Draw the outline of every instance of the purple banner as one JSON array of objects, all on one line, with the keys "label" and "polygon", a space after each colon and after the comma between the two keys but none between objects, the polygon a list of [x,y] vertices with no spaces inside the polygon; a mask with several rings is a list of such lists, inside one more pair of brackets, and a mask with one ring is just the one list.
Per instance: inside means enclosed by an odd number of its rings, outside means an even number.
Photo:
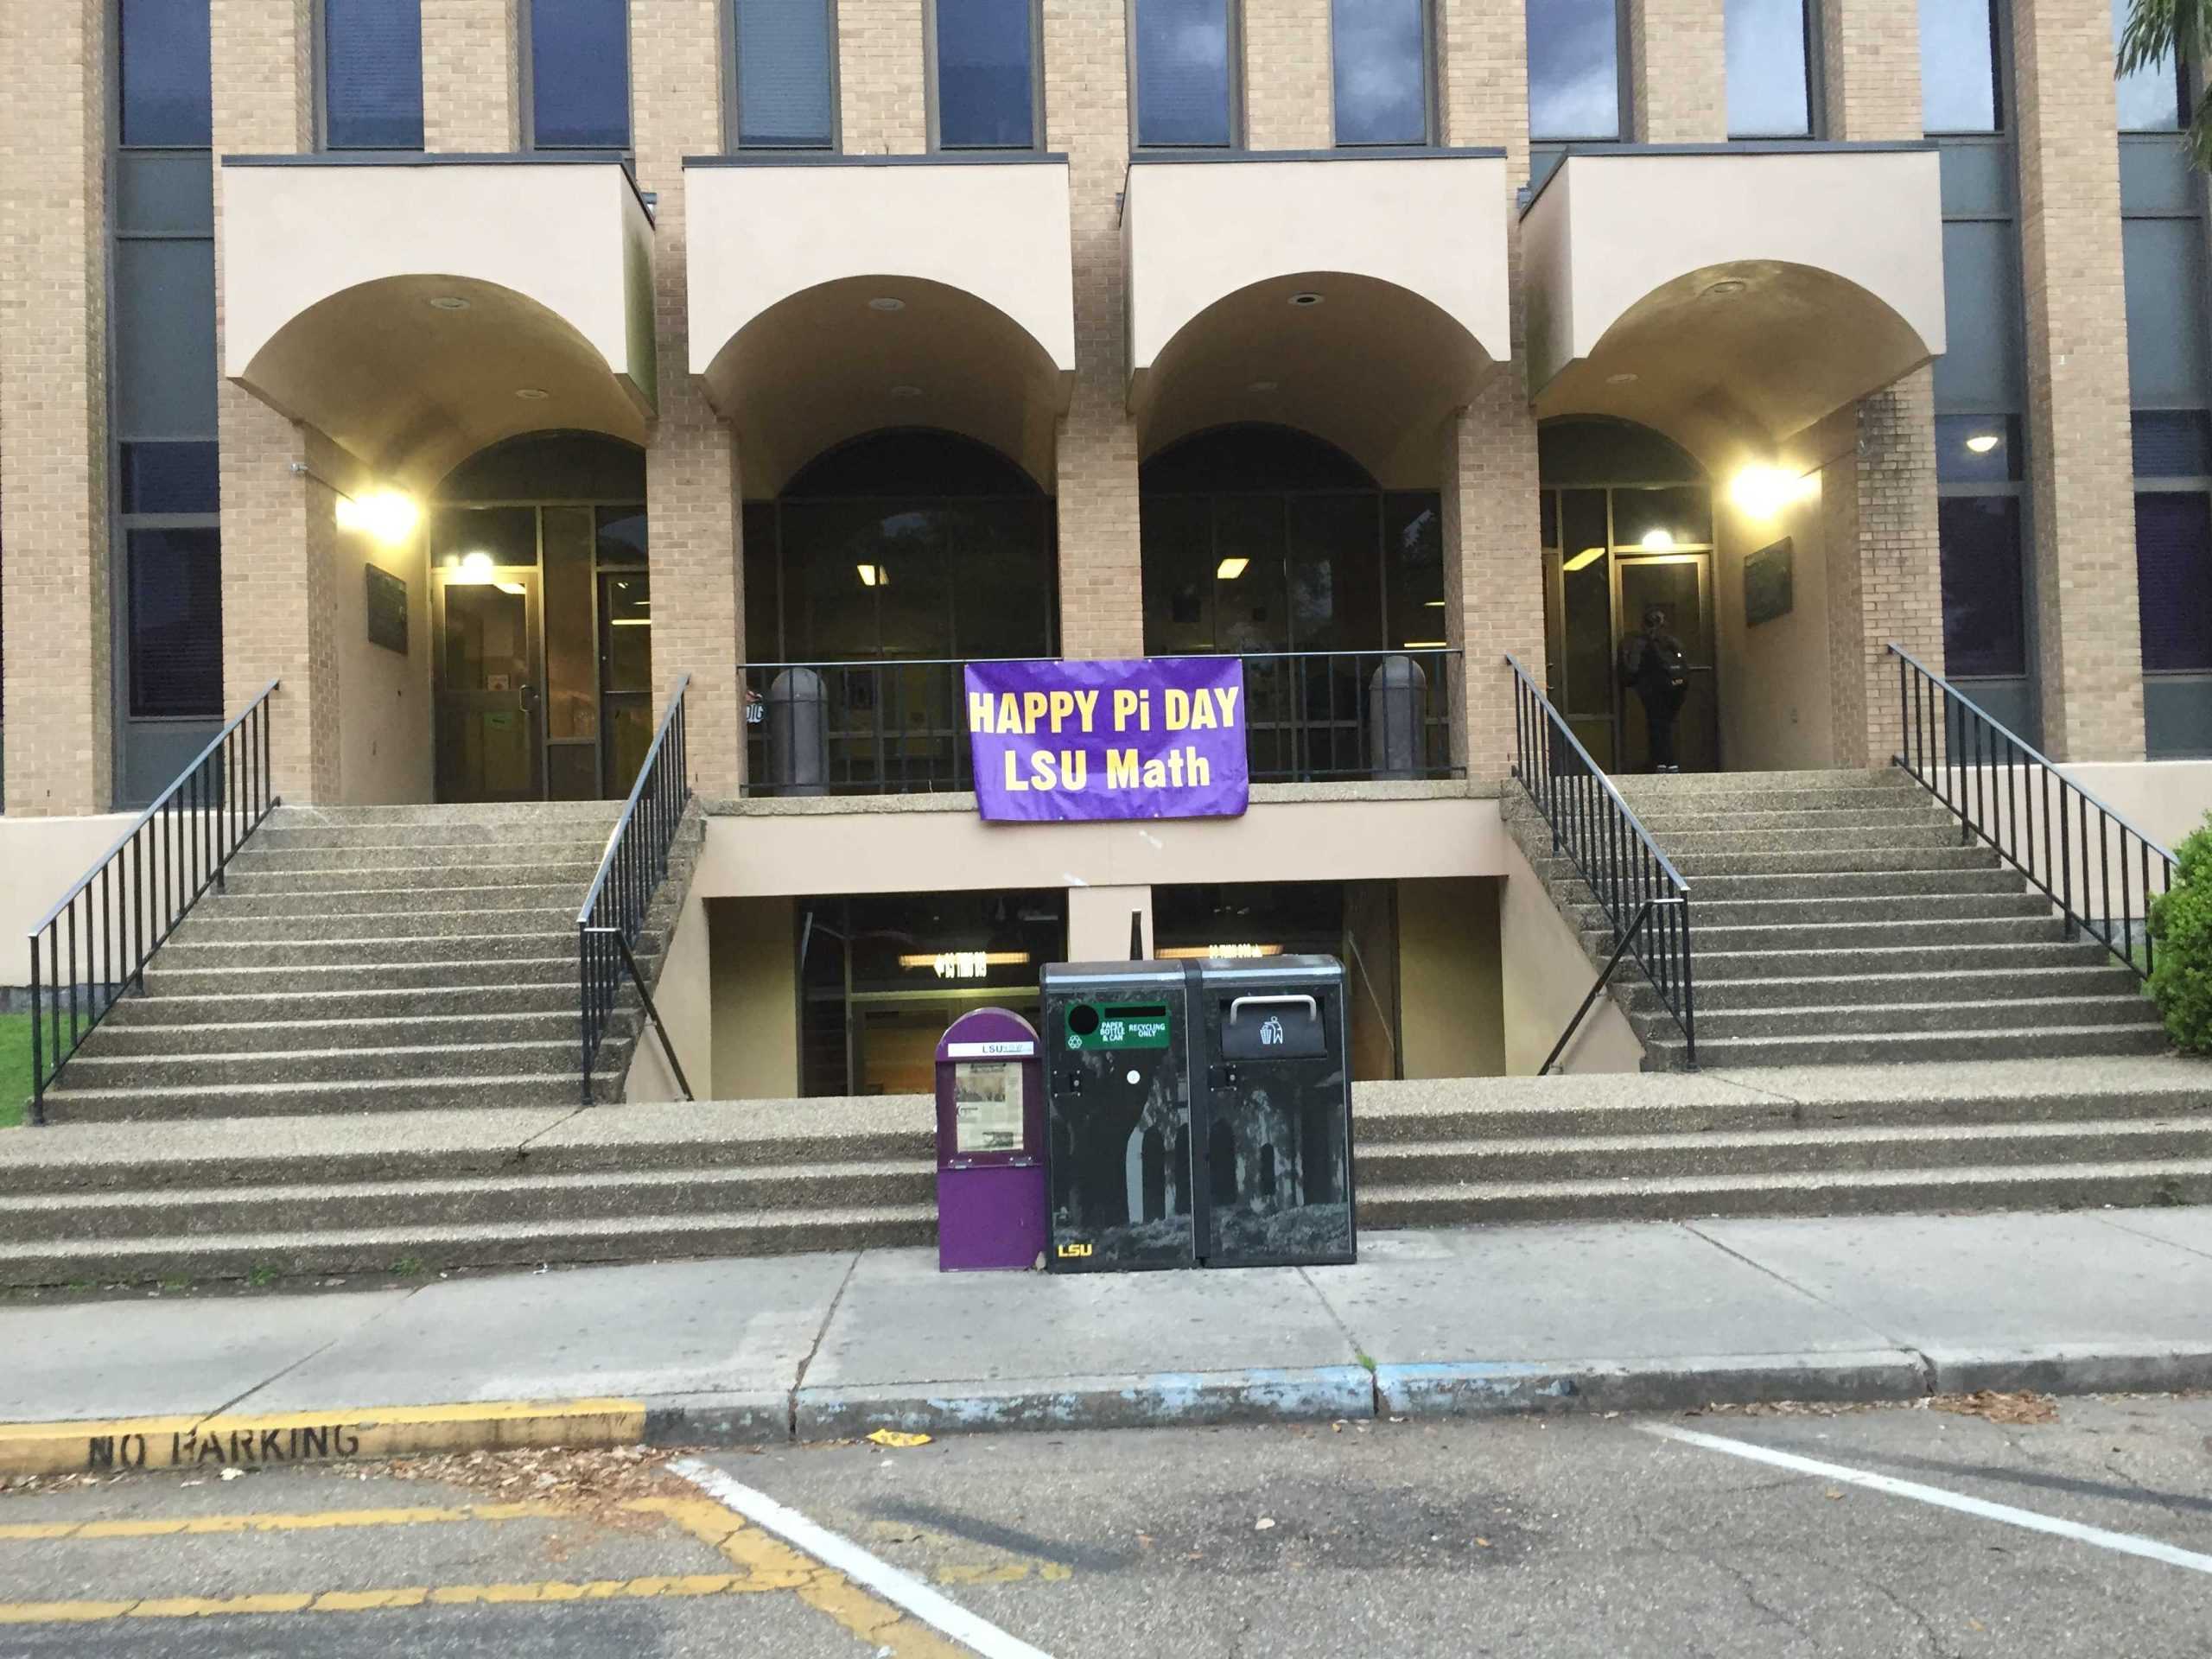
[{"label": "purple banner", "polygon": [[1116,820],[1242,815],[1248,806],[1249,772],[1243,665],[1240,658],[1207,657],[1096,661],[1033,660],[969,664],[964,672],[971,754],[981,816],[987,820],[1036,821]]}]

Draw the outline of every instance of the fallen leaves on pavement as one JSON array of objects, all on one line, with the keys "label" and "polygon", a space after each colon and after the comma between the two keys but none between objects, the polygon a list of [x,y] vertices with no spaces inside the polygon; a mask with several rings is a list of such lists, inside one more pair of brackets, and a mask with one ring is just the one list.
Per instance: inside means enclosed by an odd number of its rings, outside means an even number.
[{"label": "fallen leaves on pavement", "polygon": [[334,1466],[330,1473],[360,1480],[384,1478],[444,1484],[465,1489],[490,1502],[542,1502],[570,1509],[610,1528],[645,1531],[660,1526],[662,1516],[624,1507],[644,1497],[698,1498],[699,1490],[664,1469],[673,1453],[664,1447],[633,1446],[597,1449],[535,1448],[474,1452]]},{"label": "fallen leaves on pavement", "polygon": [[1997,1423],[2013,1425],[2034,1425],[2055,1422],[2058,1415],[2056,1402],[2051,1396],[2026,1390],[2009,1392],[1984,1389],[1965,1394],[1932,1395],[1927,1402],[1928,1408],[1959,1414],[1978,1416]]}]

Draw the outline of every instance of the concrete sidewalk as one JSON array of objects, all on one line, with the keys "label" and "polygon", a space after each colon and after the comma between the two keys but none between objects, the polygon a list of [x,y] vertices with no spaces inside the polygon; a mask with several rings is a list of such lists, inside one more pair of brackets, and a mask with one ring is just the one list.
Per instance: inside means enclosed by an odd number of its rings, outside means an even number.
[{"label": "concrete sidewalk", "polygon": [[2063,1213],[1541,1226],[1365,1235],[1357,1267],[1112,1275],[938,1274],[932,1251],[899,1249],[505,1274],[332,1294],[16,1306],[0,1311],[0,1474],[99,1465],[99,1435],[159,1434],[149,1466],[215,1458],[276,1461],[287,1452],[252,1425],[334,1424],[338,1452],[359,1456],[503,1443],[729,1443],[915,1429],[1090,1427],[1587,1408],[1649,1409],[1765,1399],[1891,1400],[1988,1387],[2091,1391],[2212,1386],[2212,1207]]}]

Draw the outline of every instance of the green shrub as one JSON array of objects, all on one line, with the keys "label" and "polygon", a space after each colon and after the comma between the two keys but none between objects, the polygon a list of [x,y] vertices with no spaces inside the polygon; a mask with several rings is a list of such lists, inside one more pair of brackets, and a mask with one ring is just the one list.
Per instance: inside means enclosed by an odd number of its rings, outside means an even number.
[{"label": "green shrub", "polygon": [[2161,1013],[2167,1033],[2183,1050],[2192,1052],[2212,1052],[2212,814],[2204,824],[2183,840],[2176,850],[2177,866],[2170,891],[2152,899],[2147,929],[2156,949],[2149,989]]}]

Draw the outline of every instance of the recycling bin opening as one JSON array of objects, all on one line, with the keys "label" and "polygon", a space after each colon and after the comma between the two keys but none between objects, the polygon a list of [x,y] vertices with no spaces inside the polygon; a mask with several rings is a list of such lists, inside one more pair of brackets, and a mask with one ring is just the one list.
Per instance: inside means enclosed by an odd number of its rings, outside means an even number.
[{"label": "recycling bin opening", "polygon": [[1059,1272],[1198,1266],[1349,1263],[1356,1256],[1345,972],[1327,957],[1289,956],[1263,960],[1051,964],[1043,970],[1042,1009],[1051,1229],[1049,1266]]}]

